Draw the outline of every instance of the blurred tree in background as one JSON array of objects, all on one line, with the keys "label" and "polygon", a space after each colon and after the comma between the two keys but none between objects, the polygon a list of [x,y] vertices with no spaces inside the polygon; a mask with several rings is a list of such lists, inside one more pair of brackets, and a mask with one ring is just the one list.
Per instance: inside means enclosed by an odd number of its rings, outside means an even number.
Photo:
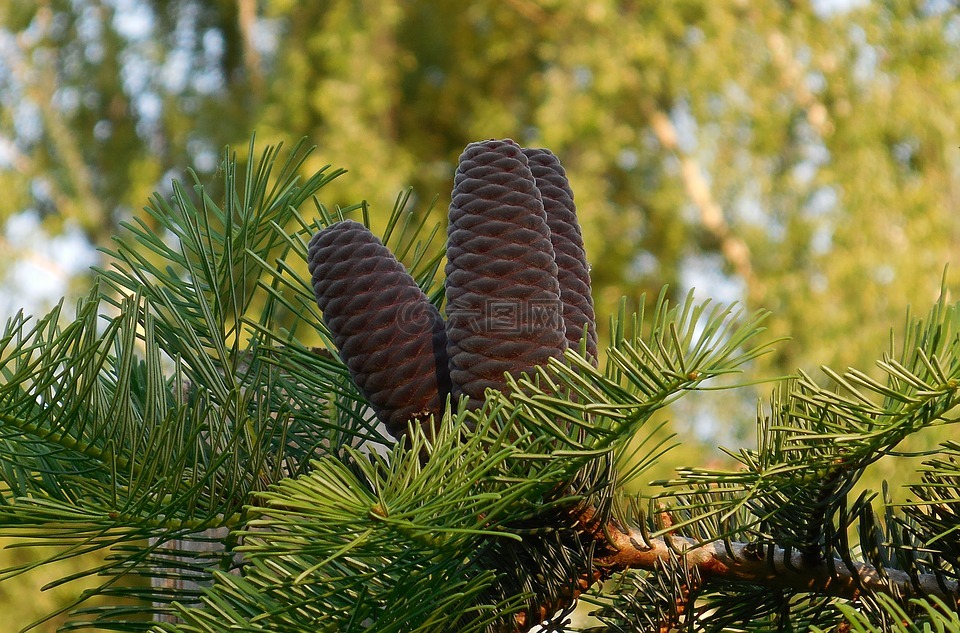
[{"label": "blurred tree in background", "polygon": [[[253,130],[263,143],[307,139],[319,147],[307,169],[329,163],[352,172],[325,188],[327,207],[368,199],[374,218],[385,218],[399,192],[413,186],[412,209],[444,218],[457,155],[469,141],[510,136],[526,146],[547,146],[563,160],[578,201],[600,316],[610,314],[622,295],[634,301],[668,283],[677,297],[694,285],[698,295],[772,309],[771,334],[792,337],[756,367],[757,375],[781,375],[823,364],[867,367],[908,304],[923,313],[939,293],[944,268],[960,250],[960,129],[960,13],[947,1],[665,2],[503,0],[463,3],[387,0],[316,2],[236,0],[43,0],[0,5],[0,267],[0,313],[41,312],[51,300],[89,285],[84,273],[120,222],[137,215],[154,189],[167,194],[182,165],[193,165],[202,180],[211,181],[223,144],[243,146]],[[742,428],[715,429],[708,411],[686,411],[677,423],[719,443],[752,432],[748,402]],[[956,289],[960,276],[954,261],[946,285]]]}]

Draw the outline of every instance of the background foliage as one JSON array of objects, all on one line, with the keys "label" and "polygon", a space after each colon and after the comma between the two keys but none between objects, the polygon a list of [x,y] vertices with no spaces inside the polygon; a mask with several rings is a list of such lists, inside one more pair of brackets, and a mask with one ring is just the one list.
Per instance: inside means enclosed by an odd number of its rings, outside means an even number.
[{"label": "background foliage", "polygon": [[[0,253],[0,312],[44,312],[49,298],[89,288],[86,267],[99,261],[91,247],[106,245],[119,222],[136,217],[154,189],[169,196],[171,179],[191,180],[181,169],[192,164],[202,181],[212,182],[223,144],[243,147],[254,129],[263,143],[307,139],[318,146],[305,171],[330,163],[351,173],[323,188],[328,208],[368,200],[374,224],[385,219],[399,192],[412,185],[412,209],[443,219],[457,156],[469,140],[511,136],[524,145],[548,146],[563,160],[577,197],[600,315],[612,314],[620,297],[655,296],[665,283],[680,297],[693,285],[699,295],[771,309],[771,335],[793,337],[756,363],[756,376],[817,370],[818,365],[869,367],[910,304],[922,313],[938,297],[944,265],[960,250],[960,140],[960,15],[949,1],[821,2],[647,2],[520,0],[440,3],[412,0],[329,2],[194,0],[48,0],[0,6]],[[694,431],[707,445],[740,443],[753,429],[753,402],[716,399],[675,412],[674,431]],[[877,464],[871,480],[895,477],[895,460]],[[946,286],[956,289],[960,274],[955,263],[947,272]],[[673,454],[665,465],[692,462],[691,454]]]}]

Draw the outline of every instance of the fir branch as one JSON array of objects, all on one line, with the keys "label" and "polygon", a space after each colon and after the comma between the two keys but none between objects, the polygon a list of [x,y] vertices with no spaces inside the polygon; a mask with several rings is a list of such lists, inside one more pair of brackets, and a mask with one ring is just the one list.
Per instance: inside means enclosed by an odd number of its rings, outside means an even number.
[{"label": "fir branch", "polygon": [[[633,438],[641,438],[640,464],[649,465],[663,449],[649,422],[664,407],[715,377],[735,373],[770,347],[756,344],[765,313],[744,317],[733,308],[685,299],[673,306],[664,293],[647,313],[614,318],[603,367],[592,356],[536,343],[544,361],[512,363],[462,411],[434,411],[435,428],[407,427],[408,445],[391,448],[338,355],[301,269],[310,235],[358,209],[369,227],[364,203],[331,213],[318,204],[319,223],[306,222],[296,208],[338,172],[322,171],[300,183],[301,153],[296,149],[275,178],[270,173],[278,154],[272,149],[241,173],[233,156],[225,155],[223,200],[176,185],[172,203],[156,198],[148,212],[161,231],[136,223],[115,245],[116,266],[102,274],[103,285],[79,306],[76,323],[60,326],[60,308],[35,322],[15,317],[0,335],[0,501],[0,530],[31,543],[59,541],[62,549],[48,560],[107,550],[107,562],[79,575],[100,574],[105,580],[88,595],[135,598],[149,606],[77,609],[73,627],[105,626],[125,631],[325,630],[526,631],[543,622],[556,629],[579,596],[617,575],[636,589],[619,597],[594,589],[616,614],[610,626],[700,627],[709,615],[716,626],[756,631],[787,622],[812,627],[838,622],[849,603],[872,625],[905,615],[945,622],[957,608],[957,445],[941,446],[912,490],[921,502],[875,515],[869,492],[850,502],[850,492],[866,465],[897,451],[899,442],[925,426],[955,422],[960,396],[960,309],[941,300],[927,319],[911,323],[902,351],[892,349],[880,362],[886,382],[855,370],[826,373],[836,388],[827,389],[803,374],[776,392],[769,412],[760,411],[758,449],[732,453],[743,466],[733,473],[690,468],[665,485],[649,518],[623,507],[616,464]],[[443,296],[437,278],[443,255],[401,194],[382,241],[407,263],[406,285],[421,304],[439,306]],[[516,167],[540,237],[546,230],[522,151],[509,144],[494,144]],[[476,201],[496,212],[486,187],[461,179],[460,206]],[[460,214],[454,243],[465,255],[473,238],[490,239]],[[493,285],[503,290],[502,261],[483,248]],[[152,626],[137,614],[161,614],[168,620]],[[941,600],[932,611],[906,597]],[[522,253],[540,263],[545,244]],[[103,306],[119,308],[103,324]]]},{"label": "fir branch", "polygon": [[853,599],[865,592],[890,595],[894,597],[935,596],[956,608],[960,605],[960,584],[956,581],[943,579],[935,574],[922,574],[916,577],[895,569],[880,569],[864,563],[854,563],[851,567],[839,557],[810,566],[801,552],[791,553],[780,547],[719,540],[704,543],[699,540],[673,534],[652,538],[637,528],[624,528],[618,523],[610,523],[605,533],[610,552],[596,555],[595,563],[612,573],[626,569],[641,569],[656,570],[673,556],[680,556],[686,568],[697,571],[705,581],[737,582],[758,585],[771,589],[784,589],[794,592],[808,592]]},{"label": "fir branch", "polygon": [[[309,474],[297,480],[285,480],[260,497],[266,505],[255,509],[241,549],[248,564],[243,576],[254,581],[258,592],[269,592],[278,607],[261,621],[264,627],[304,627],[322,612],[333,630],[348,624],[334,624],[330,615],[346,608],[339,593],[321,594],[314,588],[336,580],[348,595],[363,595],[363,601],[349,608],[411,630],[426,616],[399,589],[428,570],[445,578],[443,589],[435,585],[434,601],[444,605],[448,594],[479,582],[475,611],[457,612],[455,620],[443,620],[442,630],[524,631],[552,618],[614,568],[596,561],[610,546],[607,539],[615,481],[612,457],[652,415],[678,394],[698,388],[707,377],[732,371],[766,349],[748,344],[761,329],[762,316],[739,323],[733,310],[691,305],[692,298],[673,308],[662,295],[650,325],[637,318],[627,340],[616,341],[621,354],[600,369],[570,350],[567,364],[557,362],[501,392],[488,391],[483,406],[444,419],[432,437],[416,426],[410,428],[411,451],[395,448],[386,459],[354,453],[346,464],[329,457],[316,463]],[[241,594],[242,582],[224,577],[205,600],[209,609],[225,600],[240,619],[254,596]],[[175,630],[201,630],[202,615],[189,609],[181,614],[187,626]],[[640,376],[631,370],[636,355],[658,368]],[[586,390],[590,386],[591,398],[558,396],[567,388]],[[699,328],[713,345],[703,345],[692,337],[691,330]],[[435,568],[435,560],[457,565],[442,571]],[[490,621],[485,616],[495,606],[498,616]],[[377,589],[368,585],[371,578],[380,578]],[[543,422],[557,419],[555,430]],[[559,432],[567,424],[572,433]]]},{"label": "fir branch", "polygon": [[743,465],[739,471],[716,471],[699,468],[682,469],[679,478],[665,483],[665,497],[682,497],[693,487],[709,497],[702,505],[711,514],[725,514],[747,505],[755,518],[751,524],[738,526],[742,534],[756,529],[756,535],[785,547],[799,548],[811,563],[831,557],[835,548],[841,557],[847,556],[847,547],[839,541],[842,531],[829,538],[823,530],[825,524],[845,522],[847,495],[866,467],[894,451],[905,438],[932,425],[955,423],[952,412],[960,403],[960,365],[955,360],[960,353],[960,341],[957,337],[960,308],[947,305],[943,297],[928,317],[911,325],[912,337],[905,344],[918,346],[900,353],[901,361],[893,361],[890,354],[877,365],[889,374],[885,385],[854,369],[841,373],[825,370],[837,388],[824,388],[802,373],[797,381],[785,383],[774,394],[768,414],[761,412],[758,422],[758,450],[729,453]]},{"label": "fir branch", "polygon": [[[176,182],[172,203],[156,197],[148,212],[155,224],[136,222],[116,242],[114,267],[101,271],[97,287],[78,305],[75,319],[62,326],[62,306],[32,323],[22,315],[8,322],[0,335],[0,531],[28,544],[57,543],[57,552],[43,556],[37,565],[100,550],[108,553],[106,564],[79,573],[106,579],[68,606],[72,610],[90,596],[133,597],[148,602],[139,613],[170,611],[169,602],[195,597],[200,582],[210,582],[212,569],[235,566],[229,537],[221,537],[213,549],[207,530],[239,527],[252,491],[304,468],[316,448],[352,441],[359,433],[338,419],[325,428],[313,423],[336,389],[349,394],[340,365],[302,363],[315,371],[292,378],[262,338],[242,331],[250,321],[275,334],[283,318],[272,303],[254,317],[263,262],[290,250],[281,228],[291,221],[298,207],[340,172],[324,169],[301,182],[298,172],[307,154],[299,145],[283,160],[277,148],[268,148],[261,161],[252,156],[242,172],[235,157],[224,153],[224,200],[217,204],[198,183],[193,198]],[[76,612],[75,627],[106,623],[119,630],[142,630],[150,625],[132,610],[110,605]],[[144,588],[141,578],[182,580],[177,594],[162,585]],[[3,572],[7,578],[23,573],[29,567],[14,567]],[[301,343],[287,340],[287,348],[308,352]],[[212,551],[186,553],[198,542]],[[291,402],[292,394],[303,395],[302,406]]]}]

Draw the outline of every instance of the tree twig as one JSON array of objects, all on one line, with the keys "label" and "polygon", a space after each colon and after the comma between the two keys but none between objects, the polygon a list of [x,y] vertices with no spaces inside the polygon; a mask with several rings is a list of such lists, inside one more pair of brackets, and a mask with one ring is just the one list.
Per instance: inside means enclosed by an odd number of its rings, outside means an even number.
[{"label": "tree twig", "polygon": [[[839,558],[830,558],[811,564],[801,551],[788,553],[784,548],[760,546],[752,543],[713,541],[705,543],[686,537],[671,534],[648,539],[639,528],[625,527],[613,519],[604,525],[597,525],[595,508],[589,507],[580,512],[580,525],[584,526],[583,539],[595,542],[594,566],[578,579],[580,590],[575,595],[565,596],[561,608],[571,604],[594,583],[607,579],[616,573],[630,569],[658,570],[672,558],[679,558],[686,569],[700,578],[704,584],[718,580],[734,583],[744,583],[797,592],[809,592],[853,600],[863,591],[887,594],[901,601],[913,597],[937,597],[953,608],[960,611],[960,583],[931,573],[919,573],[914,576],[897,569],[880,569],[865,563],[854,562],[852,568]],[[516,620],[519,633],[528,631],[551,615],[541,609],[540,620],[525,612]]]},{"label": "tree twig", "polygon": [[732,232],[724,216],[723,209],[716,201],[699,162],[680,148],[677,129],[664,111],[649,105],[649,120],[652,128],[660,143],[666,150],[675,154],[681,165],[681,177],[688,196],[700,211],[700,218],[703,228],[719,245],[721,253],[734,270],[743,280],[753,296],[759,294],[759,283],[753,270],[748,246],[741,238]]},{"label": "tree twig", "polygon": [[686,537],[666,536],[653,539],[645,543],[639,530],[630,529],[626,531],[608,530],[612,540],[607,543],[616,551],[595,561],[611,570],[620,570],[632,568],[655,569],[659,563],[667,561],[671,553],[682,558],[690,568],[697,568],[705,579],[716,578],[802,592],[814,592],[853,600],[863,590],[891,595],[898,598],[922,596],[935,596],[956,607],[960,607],[960,587],[957,582],[928,573],[917,575],[915,579],[905,572],[895,569],[880,569],[864,563],[854,563],[852,569],[841,559],[824,560],[812,565],[805,563],[802,552],[787,553],[782,547],[762,548],[750,543],[715,541],[704,543]]}]

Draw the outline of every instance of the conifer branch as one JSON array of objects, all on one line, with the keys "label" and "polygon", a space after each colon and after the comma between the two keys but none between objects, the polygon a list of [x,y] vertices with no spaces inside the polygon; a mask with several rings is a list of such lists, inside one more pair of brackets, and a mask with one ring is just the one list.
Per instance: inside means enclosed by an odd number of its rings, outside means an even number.
[{"label": "conifer branch", "polygon": [[[848,562],[839,557],[812,563],[804,553],[772,545],[725,540],[703,541],[672,533],[655,536],[637,527],[626,527],[616,518],[598,522],[598,512],[593,506],[578,510],[574,523],[581,528],[585,547],[593,550],[592,566],[576,579],[575,590],[541,605],[539,609],[521,611],[515,617],[516,631],[525,632],[549,619],[557,611],[567,608],[598,583],[628,570],[644,570],[658,573],[670,566],[682,568],[690,588],[683,591],[687,599],[695,599],[698,592],[711,584],[738,584],[758,586],[770,590],[817,594],[857,601],[863,594],[887,596],[898,601],[914,598],[940,599],[947,608],[960,611],[960,582],[932,573],[908,573],[898,569],[882,568],[861,562]],[[689,605],[677,604],[677,608],[683,612]]]},{"label": "conifer branch", "polygon": [[[920,573],[914,576],[897,569],[880,569],[865,563],[855,563],[851,566],[839,557],[810,564],[801,551],[790,552],[780,547],[719,540],[704,543],[688,537],[673,535],[665,535],[653,538],[638,528],[624,528],[618,521],[610,521],[602,532],[594,533],[602,548],[595,557],[595,564],[608,575],[629,569],[656,570],[673,556],[679,556],[688,569],[697,571],[705,581],[727,581],[754,584],[774,589],[784,589],[797,592],[813,592],[855,600],[862,592],[887,594],[900,599],[916,596],[937,596],[955,608],[960,607],[960,582],[929,573]],[[583,521],[590,521],[590,511],[586,511]]]},{"label": "conifer branch", "polygon": [[[699,626],[706,616],[718,630],[735,621],[759,630],[769,621],[798,618],[796,628],[831,626],[866,615],[871,626],[900,611],[936,623],[958,612],[960,444],[944,443],[910,489],[921,501],[902,509],[886,502],[882,520],[873,512],[870,494],[848,499],[863,470],[921,428],[955,422],[960,394],[960,308],[941,299],[927,318],[910,324],[906,341],[880,361],[885,383],[856,370],[825,373],[837,388],[825,389],[807,375],[783,383],[758,421],[758,449],[731,452],[740,470],[685,469],[661,486],[650,520],[619,506],[623,481],[615,466],[631,441],[640,438],[639,471],[665,450],[648,423],[656,412],[712,378],[736,372],[770,348],[755,342],[766,317],[687,297],[674,306],[663,292],[647,313],[616,315],[603,357],[592,354],[588,275],[561,169],[541,151],[525,151],[509,141],[472,144],[457,175],[446,289],[437,278],[443,255],[429,250],[399,201],[382,241],[364,227],[318,206],[320,222],[305,222],[296,208],[336,174],[322,171],[301,184],[291,158],[271,189],[272,150],[241,177],[229,155],[225,160],[226,201],[216,205],[198,184],[196,202],[177,184],[173,203],[156,198],[149,212],[165,235],[141,221],[116,243],[115,264],[69,326],[60,327],[58,309],[31,327],[19,316],[0,333],[0,532],[63,547],[48,561],[108,549],[108,562],[80,574],[107,578],[89,594],[138,599],[136,610],[118,604],[79,610],[69,626],[196,633],[248,630],[396,630],[482,633],[528,631],[540,622],[556,627],[579,597],[605,601],[616,621],[607,631]],[[485,319],[440,325],[441,294],[479,310],[485,298],[523,301],[529,293],[511,294],[522,285],[579,307],[542,322],[523,313],[517,337]],[[450,373],[471,403],[445,402],[442,332],[456,334]],[[390,373],[365,355],[411,360],[419,369]],[[430,317],[405,331],[394,314],[406,306]],[[370,405],[403,441],[391,447],[370,413]],[[618,594],[600,581],[614,578],[635,588]],[[470,355],[489,361],[495,369],[478,375]],[[100,305],[121,308],[102,328]],[[309,281],[294,269],[304,259],[313,265]],[[383,326],[377,336],[363,336],[369,324]]]}]

